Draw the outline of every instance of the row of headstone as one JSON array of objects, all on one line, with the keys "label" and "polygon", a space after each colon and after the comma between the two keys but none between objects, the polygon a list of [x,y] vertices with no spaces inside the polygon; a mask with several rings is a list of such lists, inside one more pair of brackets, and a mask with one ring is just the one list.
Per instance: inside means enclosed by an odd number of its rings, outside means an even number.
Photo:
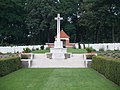
[{"label": "row of headstone", "polygon": [[[28,48],[32,50],[35,49],[36,50],[37,49],[41,49],[39,48],[43,45],[32,45],[30,46],[11,46],[13,47],[9,46],[3,46],[5,47],[1,46],[0,48],[0,52],[5,53],[11,53],[22,52],[24,48]],[[47,46],[45,44],[44,46],[45,50]]]},{"label": "row of headstone", "polygon": [[[100,49],[104,49],[105,51],[108,50],[120,50],[120,43],[101,43],[97,44],[80,44],[81,49],[89,47],[90,48],[91,47],[96,50],[99,51]],[[79,45],[77,44],[74,45],[76,46],[74,47],[79,48]]]},{"label": "row of headstone", "polygon": [[[104,43],[102,44],[85,44],[85,47],[91,47],[98,51],[100,50],[98,49],[104,48],[104,50],[120,50],[120,43]],[[9,52],[13,53],[18,51],[21,52],[23,51],[23,48],[30,48],[32,51],[33,47],[34,49],[39,48],[40,50],[41,45],[33,45],[29,46],[12,46],[14,47],[8,46],[5,47],[1,46],[0,48],[0,52],[5,53]],[[81,48],[84,48],[84,45],[82,44],[80,44]],[[76,42],[75,47],[78,48],[78,44]],[[44,46],[45,50],[48,46],[46,45]]]}]

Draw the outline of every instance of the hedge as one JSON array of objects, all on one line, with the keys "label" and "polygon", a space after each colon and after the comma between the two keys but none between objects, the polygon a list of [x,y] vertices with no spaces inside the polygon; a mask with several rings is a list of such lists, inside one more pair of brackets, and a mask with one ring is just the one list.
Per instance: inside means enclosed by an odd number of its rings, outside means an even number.
[{"label": "hedge", "polygon": [[92,68],[96,70],[100,73],[102,74],[107,78],[115,83],[120,86],[120,59],[115,59],[106,57],[98,56],[97,57],[93,57],[92,64]]},{"label": "hedge", "polygon": [[0,61],[0,77],[8,74],[21,68],[21,62],[19,57],[13,57],[9,58],[1,58]]}]

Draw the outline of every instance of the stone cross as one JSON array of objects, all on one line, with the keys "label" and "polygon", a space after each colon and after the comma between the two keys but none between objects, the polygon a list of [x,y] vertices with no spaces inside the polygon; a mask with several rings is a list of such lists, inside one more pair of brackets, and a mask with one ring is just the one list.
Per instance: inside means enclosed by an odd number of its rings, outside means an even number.
[{"label": "stone cross", "polygon": [[63,20],[62,16],[61,18],[59,13],[58,15],[57,13],[57,17],[54,19],[57,20],[57,41],[60,41],[60,20]]}]

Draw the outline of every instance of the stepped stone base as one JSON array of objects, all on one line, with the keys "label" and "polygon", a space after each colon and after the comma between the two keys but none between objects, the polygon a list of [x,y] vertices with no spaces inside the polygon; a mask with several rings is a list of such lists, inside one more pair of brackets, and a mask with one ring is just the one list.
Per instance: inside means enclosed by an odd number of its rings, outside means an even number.
[{"label": "stepped stone base", "polygon": [[45,58],[47,57],[43,54],[37,54],[33,55],[35,56],[32,62],[31,68],[86,68],[85,62],[84,61],[83,54],[72,54],[71,58],[63,59],[59,59],[55,60],[57,59],[53,59]]}]

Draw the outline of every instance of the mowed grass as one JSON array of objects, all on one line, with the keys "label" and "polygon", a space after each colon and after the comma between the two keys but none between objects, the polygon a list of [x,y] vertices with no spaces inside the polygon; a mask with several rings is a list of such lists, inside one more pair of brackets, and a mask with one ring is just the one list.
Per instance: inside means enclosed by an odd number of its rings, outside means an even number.
[{"label": "mowed grass", "polygon": [[79,49],[69,48],[68,47],[67,52],[75,54],[87,53],[87,50],[85,49]]},{"label": "mowed grass", "polygon": [[[67,48],[67,52],[70,53],[77,54],[86,53],[87,52],[86,49],[77,49],[71,48]],[[37,51],[32,51],[32,53],[38,53],[39,54],[40,53],[41,54],[50,52],[50,50],[35,50]]]},{"label": "mowed grass", "polygon": [[34,50],[36,51],[32,51],[32,53],[37,53],[40,54],[38,53],[42,54],[50,52],[50,50]]},{"label": "mowed grass", "polygon": [[60,68],[62,69],[22,69],[18,71],[12,73],[6,76],[0,78],[0,90],[120,90],[120,87],[110,81],[102,76],[102,75],[98,73],[92,69],[66,69]]}]

